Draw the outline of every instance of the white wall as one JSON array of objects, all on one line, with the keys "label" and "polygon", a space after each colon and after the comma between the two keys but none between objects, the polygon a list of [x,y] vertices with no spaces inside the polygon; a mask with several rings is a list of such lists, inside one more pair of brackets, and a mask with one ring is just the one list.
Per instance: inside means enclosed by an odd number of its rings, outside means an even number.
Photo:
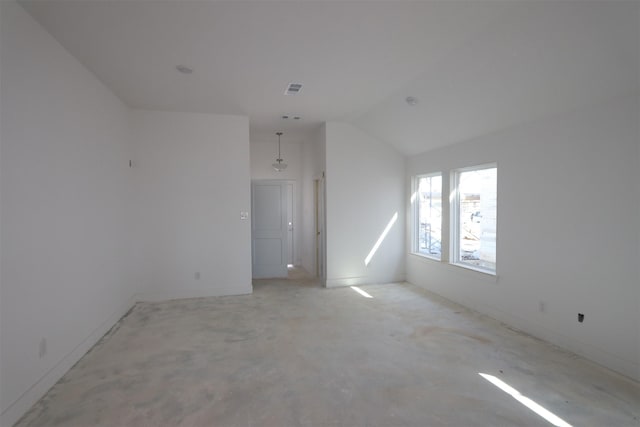
[{"label": "white wall", "polygon": [[282,136],[281,147],[281,152],[284,162],[288,165],[285,170],[278,172],[270,165],[274,164],[278,154],[277,137],[275,134],[265,141],[266,137],[258,137],[261,139],[251,140],[250,146],[251,168],[251,180],[274,180],[290,180],[295,181],[295,208],[294,231],[294,265],[301,265],[302,223],[302,150],[303,142],[297,139],[286,141]]},{"label": "white wall", "polygon": [[[637,265],[639,257],[640,180],[639,145],[639,100],[637,94],[545,120],[521,126],[409,158],[407,166],[407,183],[414,174],[442,171],[446,174],[450,169],[496,161],[498,165],[498,219],[497,278],[411,255],[407,258],[407,280],[593,360],[636,379],[640,379],[640,275]],[[577,323],[577,313],[585,313],[584,323]],[[545,312],[538,311],[540,301],[545,303]]]},{"label": "white wall", "polygon": [[[247,117],[204,114],[174,113],[133,110],[131,123],[134,144],[135,204],[135,258],[140,299],[147,300],[187,297],[244,294],[251,292],[251,259],[250,220],[240,220],[240,211],[250,212],[249,126]],[[196,279],[195,273],[200,272],[200,279]]]},{"label": "white wall", "polygon": [[[4,407],[2,395],[3,395],[1,383],[3,383],[2,366],[3,366],[2,361],[2,341],[1,337],[2,333],[2,321],[3,317],[2,312],[2,255],[1,257],[2,227],[1,215],[2,209],[2,134],[2,106],[0,101],[0,415]],[[3,50],[1,42],[2,38],[0,38],[0,96],[2,91],[2,50]],[[0,6],[0,37],[2,34],[2,10],[4,9]],[[3,424],[1,415],[0,416],[0,426]]]},{"label": "white wall", "polygon": [[316,215],[315,208],[315,180],[321,178],[325,168],[325,152],[326,148],[325,139],[325,126],[323,125],[307,140],[304,143],[302,147],[302,163],[303,167],[302,186],[302,209],[303,213],[302,222],[302,232],[301,259],[303,268],[314,276],[316,273],[316,232],[315,219]]},{"label": "white wall", "polygon": [[[90,348],[132,304],[133,289],[127,267],[129,222],[127,217],[131,179],[127,108],[52,38],[14,1],[2,1],[1,46],[1,191],[2,201],[1,224],[1,338],[0,425],[11,425]],[[39,343],[46,338],[46,354],[39,358]]]},{"label": "white wall", "polygon": [[[326,127],[327,255],[327,287],[404,280],[405,203],[404,198],[404,181],[405,169],[404,158],[389,146],[369,136],[350,124],[334,122],[327,122]],[[365,261],[383,232],[394,216],[396,220],[367,266]]]}]

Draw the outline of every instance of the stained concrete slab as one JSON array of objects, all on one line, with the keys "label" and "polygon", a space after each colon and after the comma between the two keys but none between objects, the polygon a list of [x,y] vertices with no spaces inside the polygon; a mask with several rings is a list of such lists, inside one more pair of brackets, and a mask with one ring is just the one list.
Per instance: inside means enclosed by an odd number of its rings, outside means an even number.
[{"label": "stained concrete slab", "polygon": [[544,426],[550,424],[478,374],[492,374],[573,426],[640,426],[640,384],[627,378],[449,302],[409,284],[388,284],[362,287],[374,298],[365,298],[350,288],[324,289],[298,272],[292,280],[256,280],[253,295],[179,300],[157,303],[140,303],[27,413],[17,426],[496,426]]}]

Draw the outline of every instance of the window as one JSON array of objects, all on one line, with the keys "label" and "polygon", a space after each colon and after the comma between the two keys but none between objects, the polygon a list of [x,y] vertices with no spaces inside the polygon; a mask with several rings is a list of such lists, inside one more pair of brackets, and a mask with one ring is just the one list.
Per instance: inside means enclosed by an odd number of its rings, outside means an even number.
[{"label": "window", "polygon": [[455,196],[452,201],[453,218],[452,223],[452,256],[453,263],[490,272],[496,272],[497,204],[497,168],[495,164],[457,170],[454,175],[454,182],[456,190]]},{"label": "window", "polygon": [[442,222],[442,174],[421,176],[416,177],[415,186],[415,192],[414,247],[414,252],[423,255],[439,259],[441,258],[442,238],[441,234]]}]

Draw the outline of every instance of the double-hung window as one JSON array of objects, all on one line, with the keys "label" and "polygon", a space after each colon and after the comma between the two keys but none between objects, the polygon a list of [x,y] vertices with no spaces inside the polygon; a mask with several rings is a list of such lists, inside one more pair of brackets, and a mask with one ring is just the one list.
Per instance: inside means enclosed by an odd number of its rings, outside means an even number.
[{"label": "double-hung window", "polygon": [[455,193],[452,199],[452,263],[492,273],[496,272],[497,204],[497,168],[494,164],[456,170],[453,174]]},{"label": "double-hung window", "polygon": [[442,243],[442,176],[439,172],[438,174],[420,175],[416,177],[414,191],[414,235],[413,237],[414,245],[413,252],[419,254],[437,259],[441,259]]}]

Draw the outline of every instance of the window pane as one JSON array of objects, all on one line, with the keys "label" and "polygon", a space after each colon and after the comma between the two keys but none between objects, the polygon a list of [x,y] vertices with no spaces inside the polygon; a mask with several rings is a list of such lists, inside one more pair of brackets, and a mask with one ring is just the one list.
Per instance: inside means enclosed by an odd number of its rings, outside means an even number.
[{"label": "window pane", "polygon": [[467,264],[494,271],[496,267],[497,196],[497,168],[460,172],[458,176],[459,205],[458,244],[459,250],[458,261]]},{"label": "window pane", "polygon": [[442,178],[439,174],[438,176],[420,177],[418,181],[417,198],[418,202],[417,211],[417,234],[416,238],[417,246],[417,252],[426,255],[435,257],[439,259],[441,256],[441,235],[442,213]]}]

